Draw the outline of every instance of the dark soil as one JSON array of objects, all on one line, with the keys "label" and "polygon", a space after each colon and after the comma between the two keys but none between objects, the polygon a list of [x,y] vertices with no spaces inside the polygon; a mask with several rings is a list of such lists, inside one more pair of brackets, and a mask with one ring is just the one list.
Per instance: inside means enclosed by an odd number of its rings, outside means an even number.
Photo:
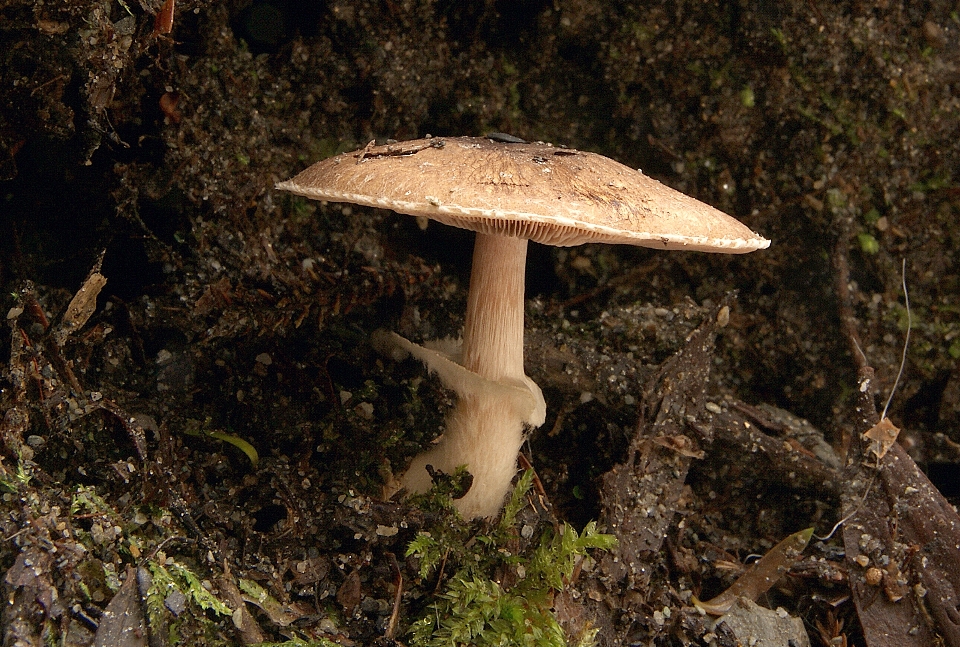
[{"label": "dark soil", "polygon": [[[694,608],[725,590],[759,556],[804,527],[821,537],[780,565],[787,576],[750,597],[803,622],[812,645],[960,645],[957,503],[960,492],[960,16],[954,3],[692,2],[339,2],[148,0],[129,2],[0,0],[0,307],[9,333],[0,338],[0,561],[5,597],[1,645],[112,644],[411,644],[457,578],[468,572],[506,592],[522,591],[529,558],[566,524],[587,535],[590,521],[621,540],[616,548],[577,553],[576,570],[519,606],[558,620],[572,644],[594,634],[599,645],[749,644]],[[375,352],[370,334],[388,328],[417,341],[458,334],[465,306],[472,235],[385,211],[304,201],[272,188],[313,161],[378,140],[501,132],[603,153],[727,212],[774,241],[770,249],[739,257],[593,245],[561,249],[532,245],[528,263],[527,372],[544,390],[549,416],[524,449],[538,478],[514,524],[458,523],[441,501],[381,501],[381,487],[440,432],[451,397],[413,361],[396,362]],[[900,432],[897,445],[876,452],[860,435],[875,426],[897,379],[909,321],[902,283],[909,288],[910,345],[887,415]],[[421,531],[447,547],[442,565],[425,573],[425,554],[405,555]]]}]

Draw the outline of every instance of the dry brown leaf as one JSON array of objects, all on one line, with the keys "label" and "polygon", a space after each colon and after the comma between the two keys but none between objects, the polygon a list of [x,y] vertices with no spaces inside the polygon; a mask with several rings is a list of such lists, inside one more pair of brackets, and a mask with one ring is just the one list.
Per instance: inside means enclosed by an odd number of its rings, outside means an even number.
[{"label": "dry brown leaf", "polygon": [[105,609],[101,617],[94,641],[94,647],[147,647],[149,634],[137,584],[136,572],[133,567],[128,567],[124,582]]},{"label": "dry brown leaf", "polygon": [[863,438],[870,441],[869,449],[876,457],[878,461],[884,457],[895,442],[900,431],[888,418],[882,418],[878,423],[862,434]]},{"label": "dry brown leaf", "polygon": [[107,279],[100,272],[103,259],[103,253],[99,258],[81,286],[68,305],[62,317],[60,324],[55,330],[54,338],[58,346],[62,346],[73,332],[84,326],[95,311],[97,299],[102,289],[107,284]]},{"label": "dry brown leaf", "polygon": [[722,615],[728,612],[739,598],[745,598],[755,601],[758,597],[770,589],[797,560],[811,538],[814,529],[812,527],[791,535],[780,542],[755,563],[729,587],[719,595],[706,602],[693,599],[695,605],[711,615]]}]

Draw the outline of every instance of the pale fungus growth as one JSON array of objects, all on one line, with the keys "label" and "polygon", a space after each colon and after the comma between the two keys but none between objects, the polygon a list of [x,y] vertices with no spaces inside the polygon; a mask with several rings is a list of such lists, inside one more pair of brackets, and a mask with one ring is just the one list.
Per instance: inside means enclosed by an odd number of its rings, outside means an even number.
[{"label": "pale fungus growth", "polygon": [[459,137],[424,139],[364,148],[320,161],[277,187],[309,198],[384,208],[477,232],[462,343],[418,345],[391,333],[392,342],[425,363],[458,398],[439,443],[414,459],[398,483],[409,492],[424,493],[433,483],[427,466],[448,474],[464,464],[474,479],[469,491],[455,503],[465,519],[497,515],[517,470],[517,457],[526,429],[543,424],[546,408],[540,388],[525,374],[523,365],[524,275],[527,240],[560,247],[592,242],[631,244],[660,249],[744,253],[768,247],[769,242],[733,218],[621,164],[600,155],[538,143]]}]

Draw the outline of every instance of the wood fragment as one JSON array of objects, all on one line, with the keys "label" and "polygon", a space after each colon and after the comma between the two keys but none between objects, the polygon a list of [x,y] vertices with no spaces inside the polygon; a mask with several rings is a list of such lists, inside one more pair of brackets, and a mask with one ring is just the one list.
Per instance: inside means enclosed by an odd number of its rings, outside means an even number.
[{"label": "wood fragment", "polygon": [[[871,447],[867,442],[855,442],[851,449],[851,463],[842,481],[845,485],[843,515],[848,518],[842,531],[848,561],[851,591],[868,647],[925,647],[932,644],[960,647],[960,621],[956,617],[960,603],[960,535],[960,515],[932,484],[900,445],[894,441],[876,462],[862,460]],[[871,388],[862,391],[858,410],[864,426],[872,427],[878,424]],[[885,564],[882,595],[867,582],[867,571],[873,564]],[[872,379],[873,370],[866,366],[861,372],[861,383]],[[853,560],[862,553],[870,559],[866,568]]]},{"label": "wood fragment", "polygon": [[[960,550],[960,516],[895,440],[898,430],[875,410],[875,373],[861,349],[849,279],[848,248],[852,233],[850,221],[843,220],[834,254],[835,286],[843,329],[858,369],[859,391],[852,428],[869,430],[851,438],[843,479],[843,538],[849,569],[850,590],[868,647],[924,647],[935,644],[960,647]],[[885,565],[882,596],[867,581],[867,571],[876,564]],[[865,461],[868,452],[875,454],[876,461]]]},{"label": "wood fragment", "polygon": [[[641,403],[641,417],[626,460],[612,469],[603,477],[601,522],[620,539],[617,548],[603,557],[601,564],[608,576],[623,583],[626,589],[646,591],[657,560],[662,560],[661,547],[671,526],[691,462],[699,455],[701,444],[712,440],[712,426],[693,424],[704,410],[705,394],[717,325],[715,312],[692,333],[683,349],[666,361],[645,389]],[[735,296],[729,295],[719,304],[718,309],[731,303]],[[689,430],[697,431],[694,438],[684,434]],[[683,446],[684,452],[677,451],[677,442]]]},{"label": "wood fragment", "polygon": [[404,579],[395,554],[389,551],[387,555],[394,573],[394,585],[396,589],[393,606],[389,621],[384,635],[386,639],[393,640],[395,636],[402,598]]}]

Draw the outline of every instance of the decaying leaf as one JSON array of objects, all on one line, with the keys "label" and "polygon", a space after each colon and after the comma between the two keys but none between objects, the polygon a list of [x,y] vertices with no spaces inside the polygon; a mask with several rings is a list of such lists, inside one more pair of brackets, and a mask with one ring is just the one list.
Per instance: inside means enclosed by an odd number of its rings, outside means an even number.
[{"label": "decaying leaf", "polygon": [[[612,580],[628,582],[627,587],[646,592],[650,576],[656,569],[652,565],[663,556],[661,549],[677,513],[690,464],[699,454],[701,445],[709,444],[714,436],[710,425],[691,425],[705,406],[705,386],[708,382],[716,332],[716,317],[708,316],[694,332],[689,335],[683,349],[667,360],[644,388],[637,431],[625,460],[604,475],[602,483],[602,522],[619,540],[618,548],[601,558],[601,567]],[[721,308],[732,303],[735,295],[729,294],[720,305]]]},{"label": "decaying leaf", "polygon": [[94,265],[81,287],[71,300],[54,335],[57,344],[62,346],[73,332],[83,327],[95,311],[97,299],[102,289],[107,284],[107,279],[100,273],[103,257],[103,253]]},{"label": "decaying leaf", "polygon": [[739,598],[745,598],[755,601],[758,597],[770,589],[780,578],[799,558],[813,534],[813,527],[793,534],[781,541],[759,560],[755,563],[729,587],[719,595],[708,601],[702,602],[694,598],[694,604],[711,615],[722,615],[728,612]]},{"label": "decaying leaf", "polygon": [[242,644],[249,645],[265,642],[265,637],[256,619],[246,607],[243,596],[227,566],[225,573],[218,580],[219,588],[226,602],[235,609],[231,619],[239,632]]},{"label": "decaying leaf", "polygon": [[345,612],[352,613],[360,603],[362,596],[361,583],[358,571],[354,570],[349,573],[338,589],[336,597],[338,601],[343,607]]},{"label": "decaying leaf", "polygon": [[900,429],[893,425],[889,418],[884,417],[878,423],[862,434],[863,438],[870,441],[869,449],[876,457],[878,461],[886,455],[892,445],[896,442]]},{"label": "decaying leaf", "polygon": [[148,629],[143,611],[135,569],[129,567],[123,584],[103,612],[94,640],[94,647],[148,647]]},{"label": "decaying leaf", "polygon": [[694,441],[687,436],[680,434],[675,436],[659,436],[652,439],[652,442],[662,447],[672,450],[685,457],[701,460],[705,457],[705,452],[699,449]]}]

